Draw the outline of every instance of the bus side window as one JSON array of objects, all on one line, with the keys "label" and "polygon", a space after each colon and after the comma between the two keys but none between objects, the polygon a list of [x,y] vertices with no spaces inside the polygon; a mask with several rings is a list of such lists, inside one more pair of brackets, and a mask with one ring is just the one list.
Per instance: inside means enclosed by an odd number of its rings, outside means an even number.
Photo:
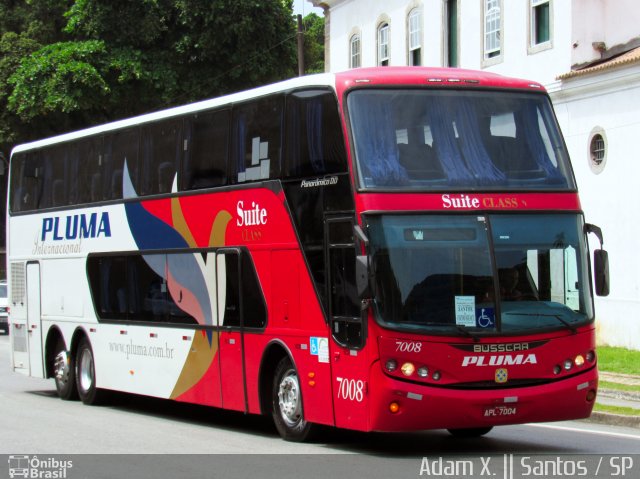
[{"label": "bus side window", "polygon": [[77,176],[78,180],[76,182],[78,190],[76,194],[75,203],[89,203],[102,201],[102,190],[103,184],[102,180],[103,170],[103,165],[101,153],[102,145],[102,137],[91,137],[78,143],[75,153],[75,163],[74,167],[77,172]]},{"label": "bus side window", "polygon": [[110,256],[104,257],[94,256],[90,256],[87,261],[87,269],[90,287],[97,316],[101,319],[126,319],[127,315],[127,303],[126,290],[127,276],[126,269],[127,258]]},{"label": "bus side window", "polygon": [[[123,199],[123,176],[125,160],[128,168],[131,180],[133,185],[137,185],[138,171],[137,161],[138,157],[139,135],[137,128],[136,129],[120,130],[104,138],[102,158],[103,167],[102,182],[102,196],[103,200]],[[140,190],[135,190],[139,194]]]},{"label": "bus side window", "polygon": [[181,128],[181,121],[171,120],[154,123],[144,127],[142,131],[141,166],[141,175],[138,179],[140,187],[139,194],[144,195],[158,194],[171,192],[182,153]]},{"label": "bus side window", "polygon": [[186,145],[185,156],[181,176],[181,190],[187,190],[222,186],[227,183],[227,167],[229,126],[230,114],[229,109],[219,111],[199,113],[185,120],[185,137],[184,141]]},{"label": "bus side window", "polygon": [[311,177],[343,172],[347,172],[346,152],[337,105],[337,101],[333,93],[321,90],[305,90],[292,93],[287,96],[286,117],[286,153],[284,165],[285,171],[284,176],[290,178]]},{"label": "bus side window", "polygon": [[234,106],[231,166],[230,171],[233,177],[233,182],[240,183],[278,178],[280,174],[280,169],[282,142],[283,96],[279,95],[264,98]]},{"label": "bus side window", "polygon": [[10,164],[12,169],[11,178],[12,185],[11,190],[12,194],[10,206],[12,212],[29,211],[38,207],[42,191],[43,181],[42,182],[43,170],[41,164],[41,156],[39,151],[33,151],[33,152],[17,154],[11,160]]},{"label": "bus side window", "polygon": [[263,328],[266,324],[267,315],[264,296],[258,280],[254,265],[249,253],[232,250],[219,254],[217,259],[218,277],[218,285],[224,285],[225,291],[220,291],[218,297],[225,300],[219,304],[220,323],[224,326],[231,326],[240,327],[242,314],[242,326],[250,328]]},{"label": "bus side window", "polygon": [[69,152],[64,145],[59,146],[54,146],[43,150],[44,170],[44,188],[39,207],[42,208],[57,207],[67,205],[68,183],[69,170],[68,172],[69,163],[68,158]]}]

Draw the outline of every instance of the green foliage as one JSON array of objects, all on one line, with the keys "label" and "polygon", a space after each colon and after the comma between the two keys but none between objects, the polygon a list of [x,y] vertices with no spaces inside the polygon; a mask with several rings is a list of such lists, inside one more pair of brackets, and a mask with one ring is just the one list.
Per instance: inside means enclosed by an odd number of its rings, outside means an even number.
[{"label": "green foliage", "polygon": [[324,52],[324,35],[325,23],[324,18],[312,13],[303,18],[303,25],[305,33],[305,43],[304,47],[305,63],[305,73],[321,73],[325,71]]},{"label": "green foliage", "polygon": [[631,374],[640,375],[640,351],[617,347],[602,346],[597,348],[598,364],[599,369],[603,371],[626,374]]},{"label": "green foliage", "polygon": [[[292,15],[292,0],[0,0],[0,149],[7,153],[12,144],[103,122],[252,87],[292,76],[296,73],[295,21]],[[315,18],[307,28],[314,41],[307,41],[308,71],[322,71],[320,51],[313,45],[323,27],[323,18]]]}]

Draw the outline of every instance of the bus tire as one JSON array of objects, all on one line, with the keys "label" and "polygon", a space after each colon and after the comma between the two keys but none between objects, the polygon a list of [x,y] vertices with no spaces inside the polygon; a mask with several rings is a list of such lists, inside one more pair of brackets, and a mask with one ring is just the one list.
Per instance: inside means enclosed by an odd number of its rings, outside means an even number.
[{"label": "bus tire", "polygon": [[96,387],[96,378],[95,365],[92,348],[88,339],[84,336],[80,341],[76,353],[75,372],[75,376],[78,394],[83,403],[87,405],[96,405],[101,403],[103,398],[104,392],[100,390]]},{"label": "bus tire", "polygon": [[315,431],[315,425],[305,420],[303,411],[302,394],[298,374],[289,357],[281,359],[275,371],[272,391],[272,417],[277,430],[281,437],[287,441],[302,442],[309,439]]},{"label": "bus tire", "polygon": [[494,428],[492,427],[484,427],[480,428],[470,428],[450,429],[447,431],[455,437],[464,438],[472,438],[479,437],[483,436],[489,432]]},{"label": "bus tire", "polygon": [[58,397],[64,400],[74,400],[78,399],[78,395],[75,378],[75,367],[72,354],[67,351],[63,340],[59,338],[56,343],[54,354],[52,370]]}]

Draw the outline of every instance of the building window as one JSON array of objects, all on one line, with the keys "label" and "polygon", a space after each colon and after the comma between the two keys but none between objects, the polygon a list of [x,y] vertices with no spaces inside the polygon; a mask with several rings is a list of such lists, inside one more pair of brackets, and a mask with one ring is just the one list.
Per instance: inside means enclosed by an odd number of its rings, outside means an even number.
[{"label": "building window", "polygon": [[389,23],[382,23],[378,29],[378,66],[389,66]]},{"label": "building window", "polygon": [[501,52],[501,15],[500,0],[485,0],[484,23],[484,59],[491,59],[499,56]]},{"label": "building window", "polygon": [[350,68],[357,68],[361,66],[361,43],[359,34],[356,34],[351,37],[350,44]]},{"label": "building window", "polygon": [[607,142],[604,130],[600,127],[596,127],[592,131],[589,137],[589,147],[588,158],[591,171],[595,174],[600,174],[604,169],[607,158]]},{"label": "building window", "polygon": [[531,34],[532,46],[542,44],[550,41],[550,0],[531,0]]},{"label": "building window", "polygon": [[420,9],[416,8],[411,11],[408,18],[409,50],[409,65],[413,66],[417,66],[421,65],[421,14]]}]

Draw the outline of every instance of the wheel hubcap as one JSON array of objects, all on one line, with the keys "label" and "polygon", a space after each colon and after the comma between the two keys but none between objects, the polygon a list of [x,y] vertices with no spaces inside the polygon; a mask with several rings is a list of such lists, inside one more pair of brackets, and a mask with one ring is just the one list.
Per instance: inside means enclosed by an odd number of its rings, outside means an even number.
[{"label": "wheel hubcap", "polygon": [[293,371],[288,371],[283,377],[278,390],[278,402],[281,415],[284,421],[290,426],[292,426],[299,422],[301,418],[301,412],[300,389],[297,374]]},{"label": "wheel hubcap", "polygon": [[62,351],[55,357],[54,364],[54,374],[56,381],[65,384],[68,382],[69,372],[69,357],[67,351]]},{"label": "wheel hubcap", "polygon": [[94,380],[94,375],[92,355],[91,351],[85,348],[82,352],[79,364],[80,373],[79,374],[79,379],[80,385],[83,391],[87,392],[92,387]]}]

